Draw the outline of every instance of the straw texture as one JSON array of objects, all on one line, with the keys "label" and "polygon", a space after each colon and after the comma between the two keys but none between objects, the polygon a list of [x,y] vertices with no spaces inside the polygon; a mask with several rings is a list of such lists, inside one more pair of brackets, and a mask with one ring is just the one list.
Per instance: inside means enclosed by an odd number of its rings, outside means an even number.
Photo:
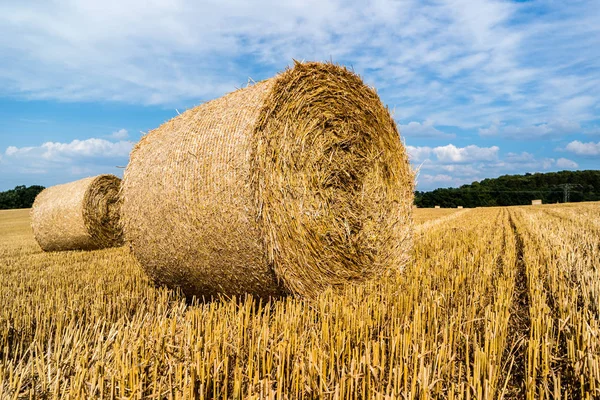
[{"label": "straw texture", "polygon": [[36,197],[32,210],[32,226],[35,237],[41,248],[46,251],[77,250],[90,250],[123,245],[122,229],[120,225],[120,204],[118,195],[121,181],[118,177],[111,175],[100,175],[45,189]]},{"label": "straw texture", "polygon": [[122,184],[123,220],[126,237],[142,266],[156,282],[180,288],[188,295],[210,297],[218,294],[235,295],[250,293],[261,296],[274,296],[289,292],[312,298],[324,289],[383,275],[387,271],[401,269],[407,259],[411,244],[413,175],[395,124],[374,90],[366,86],[358,76],[341,67],[319,63],[297,63],[294,67],[270,79],[189,110],[146,135],[134,149]]}]

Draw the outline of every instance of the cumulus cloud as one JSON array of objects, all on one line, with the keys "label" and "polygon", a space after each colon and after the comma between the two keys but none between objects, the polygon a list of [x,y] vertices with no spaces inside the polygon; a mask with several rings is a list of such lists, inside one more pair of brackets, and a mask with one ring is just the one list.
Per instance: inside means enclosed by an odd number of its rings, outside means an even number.
[{"label": "cumulus cloud", "polygon": [[432,148],[425,146],[407,146],[407,150],[412,161],[418,162],[427,160],[430,156],[434,155],[437,162],[447,164],[464,163],[484,160],[489,161],[497,159],[498,155],[499,147],[495,146],[489,147],[480,147],[475,145],[471,145],[464,147],[458,147],[452,144]]},{"label": "cumulus cloud", "polygon": [[579,167],[578,162],[565,158],[537,157],[533,154],[528,152],[508,152],[502,155],[498,146],[484,147],[473,145],[462,147],[450,144],[445,146],[431,147],[407,146],[413,164],[417,163],[420,168],[418,183],[420,190],[429,190],[438,187],[458,186],[490,177],[495,177],[506,174],[522,174],[526,172],[543,172],[555,169],[575,169]]},{"label": "cumulus cloud", "polygon": [[14,146],[9,146],[4,154],[12,159],[41,159],[53,162],[65,162],[71,160],[86,158],[107,158],[126,157],[129,153],[132,147],[132,142],[125,141],[111,142],[104,139],[92,138],[84,140],[74,140],[69,143],[51,142],[47,142],[38,147],[26,147],[18,148]]},{"label": "cumulus cloud", "polygon": [[128,136],[128,131],[125,129],[119,129],[119,130],[114,132],[108,137],[119,140],[123,140],[127,138]]},{"label": "cumulus cloud", "polygon": [[421,162],[426,160],[430,155],[432,150],[430,147],[424,146],[406,146],[407,151],[409,156],[409,159],[413,162]]},{"label": "cumulus cloud", "polygon": [[439,130],[434,127],[433,121],[427,120],[421,123],[414,121],[408,123],[408,124],[399,126],[400,131],[401,135],[410,137],[429,138],[453,138],[457,135],[445,133]]},{"label": "cumulus cloud", "polygon": [[2,168],[7,168],[10,173],[5,184],[40,184],[49,185],[62,183],[89,176],[105,173],[120,175],[122,171],[116,165],[126,165],[133,143],[128,141],[112,141],[96,138],[81,140],[74,140],[68,143],[56,142],[47,142],[37,146],[20,147],[8,146],[4,151],[2,163]]},{"label": "cumulus cloud", "polygon": [[564,158],[560,158],[556,161],[556,165],[558,168],[569,169],[574,169],[578,168],[578,163],[569,159]]},{"label": "cumulus cloud", "polygon": [[420,174],[417,178],[418,183],[426,185],[444,186],[444,184],[450,184],[454,183],[454,179],[452,176],[444,174],[434,174],[436,175],[428,174]]},{"label": "cumulus cloud", "polygon": [[455,176],[476,176],[480,174],[481,163],[476,163],[472,164],[464,164],[436,165],[435,167],[447,172],[451,173]]},{"label": "cumulus cloud", "polygon": [[470,145],[462,148],[456,147],[453,143],[445,146],[436,147],[432,151],[436,156],[438,161],[445,163],[464,163],[484,160],[489,161],[496,159],[498,156],[499,147],[495,146],[489,147],[481,147],[474,145]]},{"label": "cumulus cloud", "polygon": [[418,190],[428,190],[443,187],[456,187],[483,179],[478,175],[437,174],[433,173],[420,173],[417,178]]},{"label": "cumulus cloud", "polygon": [[574,154],[582,156],[600,156],[600,142],[596,143],[592,142],[584,143],[580,141],[576,140],[571,142],[566,146],[565,150]]},{"label": "cumulus cloud", "polygon": [[555,161],[553,158],[545,158],[541,160],[541,166],[542,170],[547,170],[551,168],[554,165]]},{"label": "cumulus cloud", "polygon": [[14,146],[9,146],[6,150],[5,152],[6,156],[12,156],[20,152],[25,153],[34,148],[32,147],[24,147],[20,149]]}]

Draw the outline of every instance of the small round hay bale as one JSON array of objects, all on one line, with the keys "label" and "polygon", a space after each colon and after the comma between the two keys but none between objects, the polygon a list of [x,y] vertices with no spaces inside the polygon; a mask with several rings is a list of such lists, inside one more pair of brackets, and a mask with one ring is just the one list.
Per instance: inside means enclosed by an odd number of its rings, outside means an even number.
[{"label": "small round hay bale", "polygon": [[294,67],[272,78],[206,103],[179,115],[143,137],[132,152],[122,185],[124,231],[134,254],[148,274],[158,283],[181,288],[185,294],[203,297],[249,293],[261,296],[271,296],[289,292],[310,298],[327,288],[379,276],[390,269],[401,269],[407,260],[411,244],[413,191],[413,173],[394,121],[374,90],[365,85],[357,75],[338,65],[317,63],[297,63]]},{"label": "small round hay bale", "polygon": [[90,250],[123,245],[122,229],[120,225],[120,204],[118,196],[121,181],[118,177],[111,175],[99,175],[99,176],[87,178],[65,184],[50,187],[42,191],[35,199],[32,210],[32,226],[35,237],[43,251],[80,250]]}]

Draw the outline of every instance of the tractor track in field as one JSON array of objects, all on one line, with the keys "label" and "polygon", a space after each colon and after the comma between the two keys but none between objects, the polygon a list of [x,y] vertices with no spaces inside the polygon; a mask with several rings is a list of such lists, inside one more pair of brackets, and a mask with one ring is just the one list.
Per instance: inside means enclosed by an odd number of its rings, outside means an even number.
[{"label": "tractor track in field", "polygon": [[[507,398],[524,398],[526,392],[527,370],[527,360],[528,344],[531,326],[530,311],[529,285],[526,265],[524,259],[523,241],[511,214],[509,214],[509,223],[515,238],[516,268],[514,295],[509,323],[509,330],[507,340],[507,345],[505,349],[504,359],[508,361],[512,355],[513,359],[507,386]],[[505,265],[505,268],[510,267]]]}]

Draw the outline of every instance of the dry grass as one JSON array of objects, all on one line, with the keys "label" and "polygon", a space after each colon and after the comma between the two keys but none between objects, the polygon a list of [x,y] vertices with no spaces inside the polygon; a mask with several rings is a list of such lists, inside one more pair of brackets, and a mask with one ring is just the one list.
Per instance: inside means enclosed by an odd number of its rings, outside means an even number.
[{"label": "dry grass", "polygon": [[42,253],[29,232],[27,211],[0,211],[0,398],[307,398],[357,399],[362,398],[529,398],[596,398],[600,397],[599,322],[598,308],[600,251],[599,202],[579,205],[465,210],[455,216],[421,229],[414,243],[413,259],[403,273],[382,281],[351,286],[337,294],[328,289],[312,301],[290,298],[263,303],[256,298],[226,299],[205,304],[186,304],[181,294],[152,286],[125,247],[88,252]]},{"label": "dry grass", "polygon": [[123,180],[123,216],[125,233],[140,264],[156,282],[179,288],[189,296],[241,295],[248,293],[266,297],[287,292],[313,298],[328,287],[340,287],[402,269],[407,262],[411,245],[413,189],[413,173],[394,121],[374,90],[364,84],[356,74],[332,64],[314,63],[298,64],[275,77],[190,109],[146,135],[134,149]]},{"label": "dry grass", "polygon": [[99,175],[99,176],[87,178],[65,184],[50,187],[44,190],[36,197],[32,210],[32,226],[35,237],[41,248],[47,251],[76,250],[91,250],[123,245],[123,241],[120,223],[120,204],[118,196],[121,180],[114,175]]},{"label": "dry grass", "polygon": [[461,211],[460,209],[453,209],[447,208],[443,209],[427,208],[414,208],[413,211],[413,217],[414,223],[418,225],[428,221],[437,219],[449,216],[457,213]]}]

